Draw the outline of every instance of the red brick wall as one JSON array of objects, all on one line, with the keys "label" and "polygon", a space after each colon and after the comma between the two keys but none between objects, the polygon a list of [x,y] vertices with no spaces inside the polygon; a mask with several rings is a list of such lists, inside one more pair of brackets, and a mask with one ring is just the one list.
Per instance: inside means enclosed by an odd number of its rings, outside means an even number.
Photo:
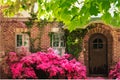
[{"label": "red brick wall", "polygon": [[114,49],[115,53],[113,57],[115,63],[119,61],[120,59],[120,31],[117,31],[115,36],[116,36],[115,42],[114,45],[115,43]]},{"label": "red brick wall", "polygon": [[14,51],[15,51],[15,28],[14,23],[7,23],[7,25],[2,26],[2,39],[3,45],[2,45],[5,52]]},{"label": "red brick wall", "polygon": [[[38,46],[43,50],[41,51],[46,51],[50,46],[50,38],[49,33],[51,32],[51,28],[56,26],[58,24],[56,23],[48,23],[48,24],[41,28],[36,27],[38,26],[33,26],[31,30],[31,35],[32,39],[35,39],[34,44],[35,49],[39,48],[38,47]],[[41,37],[41,40],[39,40],[39,37]],[[40,46],[39,44],[40,42]]]},{"label": "red brick wall", "polygon": [[2,38],[2,34],[1,25],[0,27],[0,51],[2,51],[2,39],[1,36]]},{"label": "red brick wall", "polygon": [[16,46],[15,40],[16,28],[19,27],[19,28],[23,26],[19,24],[21,23],[19,23],[16,21],[7,21],[5,24],[4,22],[0,24],[4,24],[1,26],[2,30],[1,34],[2,36],[1,35],[2,43],[2,49],[4,52],[17,51],[15,50],[16,48],[15,44]]},{"label": "red brick wall", "polygon": [[[36,24],[32,27],[31,32],[31,36],[34,41],[34,48],[38,49],[36,48],[40,47],[42,48],[42,51],[46,51],[48,47],[49,49],[50,45],[50,39],[49,32],[51,32],[51,28],[57,25],[56,21],[55,23],[49,23],[45,26],[41,28],[38,28],[36,25]],[[1,42],[3,43],[2,48],[3,48],[5,52],[15,51],[16,47],[15,49],[16,46],[15,45],[15,34],[18,33],[14,30],[18,27],[22,27],[22,25],[18,25],[20,24],[14,21],[13,22],[11,21],[7,22],[3,27],[2,25],[2,33],[1,31],[2,35],[1,37],[2,41]],[[1,43],[0,45],[0,50],[1,48]],[[40,38],[41,35],[41,40],[39,40]]]},{"label": "red brick wall", "polygon": [[41,38],[41,47],[43,50],[43,51],[50,47],[50,38],[49,34],[51,31],[51,29],[53,25],[51,24],[47,24],[44,28],[42,37]]},{"label": "red brick wall", "polygon": [[38,40],[39,34],[40,32],[38,27],[35,25],[31,28],[31,32],[30,30],[31,34],[31,38],[34,39],[33,43],[34,41],[33,45],[34,43],[34,48],[37,49],[39,45],[39,38]]}]

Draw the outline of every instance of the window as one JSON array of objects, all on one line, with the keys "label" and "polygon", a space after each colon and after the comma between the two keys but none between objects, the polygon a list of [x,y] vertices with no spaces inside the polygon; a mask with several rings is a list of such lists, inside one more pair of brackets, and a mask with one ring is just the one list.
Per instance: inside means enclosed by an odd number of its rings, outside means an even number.
[{"label": "window", "polygon": [[17,47],[18,47],[22,46],[22,35],[17,35]]},{"label": "window", "polygon": [[19,47],[24,46],[29,47],[29,36],[26,34],[16,34],[16,47]]},{"label": "window", "polygon": [[60,32],[57,33],[57,32],[53,34],[52,37],[52,47],[56,50],[58,54],[62,55],[65,51],[65,38],[64,33]]},{"label": "window", "polygon": [[99,49],[103,48],[103,41],[101,39],[97,38],[93,41],[93,48],[95,49]]},{"label": "window", "polygon": [[65,47],[64,38],[64,34],[62,33],[54,33],[52,37],[52,47]]}]

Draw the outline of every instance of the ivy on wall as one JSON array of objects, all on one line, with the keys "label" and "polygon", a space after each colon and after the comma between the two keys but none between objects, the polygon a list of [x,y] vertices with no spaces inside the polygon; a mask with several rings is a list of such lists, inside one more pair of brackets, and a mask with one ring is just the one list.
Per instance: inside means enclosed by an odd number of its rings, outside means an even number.
[{"label": "ivy on wall", "polygon": [[[35,13],[31,13],[31,17],[28,19],[30,20],[24,23],[26,24],[28,28],[28,32],[25,32],[29,35],[30,39],[30,51],[32,52],[36,52],[41,50],[41,46],[40,48],[41,42],[41,37],[43,33],[44,26],[48,23],[46,20],[37,20],[37,15]],[[31,35],[31,30],[33,26],[34,25],[37,24],[36,28],[37,26],[39,30],[39,33],[36,38],[32,38]],[[36,40],[40,41],[39,42],[37,46],[37,47],[36,49],[34,43]]]},{"label": "ivy on wall", "polygon": [[[41,49],[40,44],[41,46],[41,37],[43,33],[44,26],[48,23],[46,20],[42,21],[44,20],[39,21],[35,21],[36,19],[36,15],[35,14],[31,14],[32,17],[28,20],[30,21],[25,22],[28,27],[28,32],[27,33],[29,34],[30,38],[30,48],[31,52],[34,52],[42,50]],[[71,33],[70,31],[66,29],[64,30],[65,34],[66,39],[65,37],[66,48],[66,52],[71,54],[75,57],[77,58],[79,55],[79,54],[82,50],[82,45],[83,39],[87,31],[93,27],[88,27],[84,29],[79,29],[73,30]],[[31,36],[31,31],[30,33],[31,29],[35,23],[37,23],[37,27],[38,27],[40,32],[38,36],[38,37],[37,36],[34,40]],[[38,39],[39,41],[37,49],[35,49],[34,44],[34,42]],[[53,41],[51,40],[52,38],[52,34],[53,34],[55,33],[51,32],[48,34],[50,37],[50,41]],[[93,24],[92,26],[94,27]]]},{"label": "ivy on wall", "polygon": [[71,32],[70,32],[67,30],[65,30],[66,42],[66,49],[67,53],[69,53],[73,55],[74,57],[78,58],[79,54],[82,50],[82,45],[83,39],[87,31],[87,29],[77,29],[75,30]]},{"label": "ivy on wall", "polygon": [[[77,29],[71,32],[69,30],[65,29],[64,32],[65,37],[66,49],[66,53],[72,54],[74,57],[78,58],[79,56],[79,54],[82,50],[83,39],[86,33],[89,29],[89,26],[88,28],[82,29]],[[51,43],[50,41],[51,45],[52,43],[52,36],[54,33],[55,32],[51,32],[48,34],[50,38]]]},{"label": "ivy on wall", "polygon": [[92,23],[85,28],[78,28],[74,30],[71,32],[69,30],[65,30],[66,42],[66,52],[71,54],[75,57],[78,58],[80,54],[78,54],[82,51],[83,39],[87,32],[91,29],[96,27],[96,24]]}]

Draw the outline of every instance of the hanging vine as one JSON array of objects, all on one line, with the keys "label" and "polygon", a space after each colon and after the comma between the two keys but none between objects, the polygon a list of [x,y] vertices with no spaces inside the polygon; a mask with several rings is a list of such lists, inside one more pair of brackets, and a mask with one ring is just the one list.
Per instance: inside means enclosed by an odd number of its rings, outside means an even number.
[{"label": "hanging vine", "polygon": [[[35,13],[31,13],[31,18],[29,18],[29,21],[25,22],[28,28],[28,32],[25,32],[29,35],[30,39],[30,48],[31,52],[34,52],[42,50],[41,49],[40,44],[41,46],[41,37],[43,33],[44,26],[48,23],[46,20],[37,20],[37,15]],[[38,27],[39,31],[39,33],[36,38],[32,38],[31,35],[31,30],[33,26],[34,25],[37,24],[36,27]],[[37,47],[36,49],[34,43],[36,40],[37,40],[39,40]]]},{"label": "hanging vine", "polygon": [[80,52],[82,51],[82,47],[83,39],[87,31],[87,29],[77,29],[75,30],[71,32],[70,33],[67,29],[65,32],[66,40],[66,49],[67,53],[69,53],[73,55],[73,56],[77,58],[78,57]]}]

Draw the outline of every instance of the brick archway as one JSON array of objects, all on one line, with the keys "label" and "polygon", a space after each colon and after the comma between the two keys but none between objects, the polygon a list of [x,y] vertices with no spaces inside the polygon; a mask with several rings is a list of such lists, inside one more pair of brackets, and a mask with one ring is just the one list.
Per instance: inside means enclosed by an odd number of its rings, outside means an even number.
[{"label": "brick archway", "polygon": [[113,58],[112,60],[114,51],[113,48],[113,43],[115,39],[113,36],[115,36],[114,33],[115,33],[113,29],[114,28],[112,28],[109,26],[102,23],[93,23],[89,25],[85,28],[89,28],[88,32],[87,33],[84,38],[83,43],[83,49],[84,63],[87,67],[87,74],[89,75],[90,74],[89,71],[89,58],[88,60],[89,56],[89,40],[92,35],[97,34],[101,34],[106,37],[108,46],[107,49],[108,50],[107,53],[107,58],[108,72],[111,67],[113,63],[112,64],[113,60]]}]

